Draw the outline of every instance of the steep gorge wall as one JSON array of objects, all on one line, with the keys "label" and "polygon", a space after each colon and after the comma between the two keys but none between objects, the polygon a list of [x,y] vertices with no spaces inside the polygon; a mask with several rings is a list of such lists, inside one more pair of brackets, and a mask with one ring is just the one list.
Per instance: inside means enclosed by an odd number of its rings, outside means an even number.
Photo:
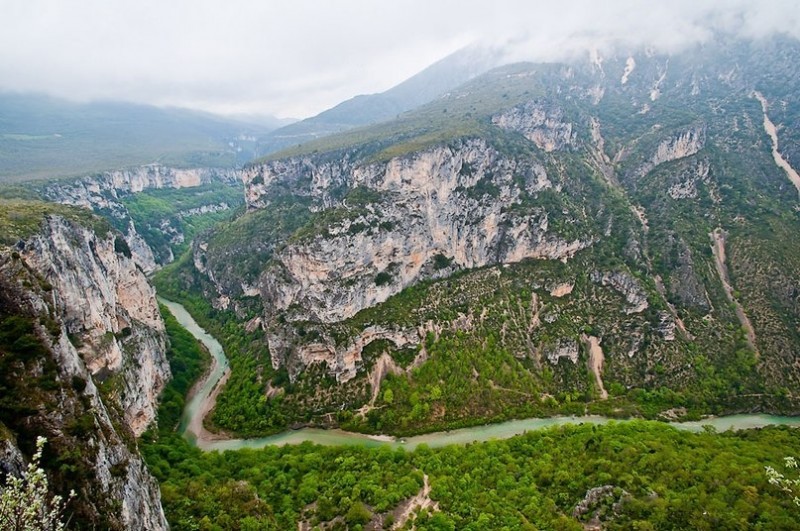
[{"label": "steep gorge wall", "polygon": [[[170,188],[175,189],[195,187],[213,182],[221,182],[231,184],[240,182],[238,171],[231,169],[203,168],[184,169],[172,168],[154,164],[123,170],[111,171],[74,180],[55,181],[42,187],[41,194],[44,200],[86,208],[110,217],[125,227],[122,231],[135,260],[145,272],[150,273],[163,264],[158,261],[152,249],[137,231],[136,227],[122,201],[125,196],[148,190]],[[166,260],[168,262],[175,258],[170,255]]]},{"label": "steep gorge wall", "polygon": [[[361,166],[326,165],[314,166],[312,161],[295,161],[294,172],[310,171],[309,193],[325,200],[328,189],[343,184],[349,189],[365,189],[374,194],[370,201],[353,206],[346,198],[336,208],[341,218],[318,228],[319,232],[293,242],[277,253],[272,264],[263,274],[258,287],[261,295],[275,312],[297,305],[307,310],[305,318],[334,323],[383,301],[421,279],[446,276],[459,269],[477,268],[492,264],[516,262],[526,258],[566,259],[592,243],[591,237],[568,240],[549,230],[548,212],[542,208],[515,213],[508,207],[518,202],[522,194],[533,194],[554,187],[543,166],[533,161],[519,161],[506,158],[482,141],[475,140],[456,147],[437,147],[384,163]],[[286,162],[258,169],[264,183],[279,177]],[[251,207],[268,207],[259,193],[260,185],[248,186],[248,200]],[[252,174],[244,176],[249,184],[254,178]]]},{"label": "steep gorge wall", "polygon": [[52,487],[64,491],[75,489],[78,495],[70,506],[80,524],[112,529],[164,529],[168,527],[161,507],[159,487],[138,453],[135,440],[155,418],[158,396],[171,375],[165,355],[166,339],[153,288],[124,248],[120,249],[115,233],[100,234],[59,216],[48,216],[39,234],[20,241],[13,249],[0,250],[0,311],[6,323],[30,323],[26,350],[15,355],[14,344],[3,348],[4,386],[13,390],[21,413],[2,412],[4,422],[13,435],[5,441],[6,446],[22,448],[28,454],[36,435],[48,437],[47,453],[57,464],[44,464],[53,473]]},{"label": "steep gorge wall", "polygon": [[107,379],[117,376],[119,400],[128,424],[138,437],[155,418],[158,396],[170,376],[169,366],[165,356],[166,336],[153,288],[131,257],[119,251],[118,237],[110,233],[102,236],[59,217],[50,217],[39,235],[17,245],[20,254],[31,267],[53,286],[53,303],[68,333],[81,339],[80,351],[87,368],[95,379]]}]

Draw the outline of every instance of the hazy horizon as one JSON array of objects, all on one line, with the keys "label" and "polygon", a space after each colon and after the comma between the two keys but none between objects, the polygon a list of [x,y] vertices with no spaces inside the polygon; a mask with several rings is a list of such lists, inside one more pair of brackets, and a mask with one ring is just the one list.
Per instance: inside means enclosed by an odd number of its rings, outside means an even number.
[{"label": "hazy horizon", "polygon": [[580,0],[564,2],[557,5],[510,0],[489,5],[478,1],[443,1],[430,5],[417,0],[391,4],[354,0],[318,4],[307,0],[289,3],[252,4],[246,1],[106,2],[94,0],[75,5],[51,0],[0,0],[4,15],[0,23],[0,91],[35,92],[76,101],[109,100],[193,109],[225,115],[264,115],[301,119],[318,113],[356,95],[385,91],[460,48],[475,44],[502,48],[508,60],[556,60],[593,48],[650,46],[661,51],[673,51],[708,40],[716,30],[754,38],[780,32],[800,37],[800,14],[795,1],[779,0],[756,2],[740,0],[676,1],[668,5],[626,0],[600,4]]}]

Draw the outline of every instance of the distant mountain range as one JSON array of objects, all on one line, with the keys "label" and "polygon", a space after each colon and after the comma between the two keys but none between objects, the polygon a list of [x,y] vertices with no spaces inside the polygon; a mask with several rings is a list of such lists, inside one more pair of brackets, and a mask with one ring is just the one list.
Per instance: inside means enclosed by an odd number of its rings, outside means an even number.
[{"label": "distant mountain range", "polygon": [[378,94],[356,96],[310,118],[298,122],[266,116],[225,117],[188,109],[167,108],[113,101],[77,103],[38,94],[0,93],[0,182],[72,176],[157,162],[165,165],[181,167],[231,167],[240,165],[253,159],[332,134],[388,120],[429,102],[500,63],[500,51],[473,47],[463,49],[446,57],[393,88]]},{"label": "distant mountain range", "polygon": [[268,117],[248,120],[232,119],[198,111],[108,101],[77,103],[38,94],[0,93],[0,181],[12,181],[69,176],[156,162],[178,166],[201,166],[224,167],[237,165],[252,158],[255,138],[285,124],[284,120]]},{"label": "distant mountain range", "polygon": [[272,131],[258,142],[257,151],[263,156],[319,138],[358,127],[393,119],[398,115],[427,103],[501,63],[501,50],[475,47],[467,47],[449,55],[396,86],[382,93],[356,96],[337,105],[315,116]]}]

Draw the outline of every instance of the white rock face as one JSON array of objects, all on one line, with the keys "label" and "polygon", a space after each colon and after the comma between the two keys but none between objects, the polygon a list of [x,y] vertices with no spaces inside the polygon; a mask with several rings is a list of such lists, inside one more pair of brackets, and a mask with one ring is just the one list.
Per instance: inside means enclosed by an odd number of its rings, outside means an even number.
[{"label": "white rock face", "polygon": [[657,147],[655,152],[652,156],[636,173],[640,176],[644,176],[658,166],[665,163],[681,159],[696,154],[704,147],[706,139],[706,132],[704,126],[697,126],[688,129],[668,139],[661,142]]},{"label": "white rock face", "polygon": [[119,398],[127,423],[138,437],[155,418],[158,396],[170,376],[169,366],[165,356],[166,342],[164,325],[159,312],[154,290],[133,260],[115,251],[115,236],[111,233],[102,236],[54,215],[48,219],[42,233],[27,241],[21,253],[29,264],[53,286],[54,302],[69,333],[80,337],[83,343],[80,353],[87,368],[95,378],[105,379],[113,375],[120,375]]},{"label": "white rock face", "polygon": [[629,77],[635,68],[636,64],[635,60],[632,56],[627,58],[626,63],[623,74],[621,78],[621,84],[624,85],[628,82]]},{"label": "white rock face", "polygon": [[[266,306],[262,325],[266,330],[274,367],[289,365],[290,375],[313,363],[324,363],[340,382],[352,378],[360,366],[362,347],[375,339],[386,339],[398,346],[420,343],[420,330],[403,331],[366,329],[352,345],[340,346],[328,338],[309,343],[292,336],[292,327],[276,324],[278,315],[290,322],[307,321],[330,324],[344,320],[425,279],[444,278],[460,270],[517,262],[528,258],[566,260],[595,242],[592,236],[568,241],[550,227],[548,208],[536,206],[541,192],[560,193],[542,164],[532,158],[507,158],[483,140],[466,140],[450,146],[437,146],[383,162],[363,163],[347,154],[329,158],[301,157],[272,161],[243,170],[248,208],[253,209],[270,208],[270,197],[278,186],[310,199],[313,211],[333,210],[335,214],[312,234],[292,238],[276,250],[255,286]],[[564,146],[575,138],[570,125],[560,121],[560,110],[531,119],[545,124],[543,130],[554,127],[553,145]],[[202,243],[195,247],[194,264],[218,285],[220,305],[227,294],[205,259]],[[362,191],[367,200],[341,199],[342,190]]]},{"label": "white rock face", "polygon": [[[361,310],[375,305],[422,279],[447,275],[455,268],[475,268],[498,263],[512,263],[528,258],[567,259],[593,242],[589,240],[567,241],[548,231],[548,215],[542,208],[529,215],[512,215],[506,208],[524,191],[532,194],[552,186],[543,168],[535,164],[526,166],[505,159],[481,141],[474,141],[458,149],[439,147],[384,163],[342,170],[327,182],[346,178],[351,186],[361,186],[381,192],[386,199],[378,205],[370,205],[358,215],[326,228],[325,232],[310,240],[292,243],[276,253],[272,265],[260,278],[261,297],[268,302],[272,313],[298,305],[306,310],[301,317],[326,322],[335,322],[352,316]],[[437,256],[444,258],[451,266],[440,270],[435,266]],[[485,193],[476,185],[486,177],[492,184]],[[317,168],[313,175],[332,175]],[[260,204],[263,198],[250,195],[255,204]],[[514,179],[515,175],[525,176],[522,185]],[[273,174],[274,170],[265,168],[259,175]]]},{"label": "white rock face", "polygon": [[705,140],[705,130],[702,128],[692,128],[671,139],[664,141],[660,143],[653,157],[652,162],[654,166],[667,162],[683,158],[695,154],[704,146]]},{"label": "white rock face", "polygon": [[595,270],[590,276],[591,280],[603,286],[609,286],[624,296],[628,305],[624,310],[626,314],[639,313],[648,308],[649,304],[647,300],[647,295],[637,280],[631,276],[623,272],[617,271],[601,273]]},{"label": "white rock face", "polygon": [[[120,501],[119,517],[127,529],[165,530],[169,528],[161,504],[159,484],[150,473],[141,457],[129,449],[121,435],[117,431],[82,358],[67,338],[68,329],[62,326],[60,338],[52,348],[59,369],[65,378],[78,377],[86,381],[86,387],[82,394],[90,401],[92,411],[99,426],[90,436],[91,440],[86,441],[88,448],[95,452],[90,458],[93,464],[92,469],[99,484],[100,490],[107,499]],[[125,471],[120,476],[120,467]]]},{"label": "white rock face", "polygon": [[504,129],[516,131],[521,133],[538,147],[547,152],[564,149],[564,147],[575,143],[577,135],[572,123],[566,121],[562,110],[556,107],[548,106],[535,102],[529,102],[492,117],[492,123]]},{"label": "white rock face", "polygon": [[[234,170],[201,168],[197,169],[179,169],[153,164],[125,170],[118,170],[84,177],[69,181],[59,181],[46,185],[42,191],[42,196],[50,201],[106,212],[117,219],[124,220],[128,219],[128,227],[125,238],[136,262],[147,274],[155,271],[159,266],[153,252],[138,232],[121,200],[124,196],[150,189],[194,187],[214,181],[228,182],[232,183],[240,180],[239,174]],[[225,210],[229,206],[225,204],[213,206],[211,211]],[[205,212],[186,212],[187,215]]]},{"label": "white rock face", "polygon": [[[21,305],[30,309],[31,315],[45,316],[61,329],[56,334],[39,326],[38,334],[52,354],[62,388],[73,389],[75,394],[59,392],[59,408],[40,412],[45,424],[56,433],[66,431],[65,418],[89,415],[94,419],[91,428],[85,428],[80,437],[82,457],[91,467],[93,474],[90,501],[96,509],[113,507],[108,520],[118,522],[126,529],[167,530],[168,525],[162,509],[158,483],[130,442],[131,432],[138,435],[154,416],[156,398],[170,374],[164,355],[164,327],[157,313],[153,313],[155,301],[144,276],[131,259],[115,253],[113,236],[98,237],[91,230],[77,226],[58,216],[48,220],[43,234],[29,239],[20,251],[23,260],[11,260],[0,251],[0,273],[5,284],[16,283],[25,291]],[[107,398],[117,403],[112,407],[101,396],[94,379],[98,372],[90,369],[88,361],[105,371],[115,367],[122,384]],[[19,270],[25,268],[29,279],[35,275],[53,285],[45,291],[30,289],[31,282],[21,282]],[[69,338],[71,334],[83,335],[85,344],[80,353]],[[113,334],[123,331],[126,326],[131,328],[129,337],[118,339]],[[73,383],[77,380],[86,383],[79,392]],[[117,412],[119,405],[125,418],[120,419]]]},{"label": "white rock face", "polygon": [[557,364],[561,358],[566,358],[574,364],[577,364],[579,356],[579,346],[577,341],[572,339],[559,339],[556,344],[544,349],[544,354],[548,361],[553,364]]}]

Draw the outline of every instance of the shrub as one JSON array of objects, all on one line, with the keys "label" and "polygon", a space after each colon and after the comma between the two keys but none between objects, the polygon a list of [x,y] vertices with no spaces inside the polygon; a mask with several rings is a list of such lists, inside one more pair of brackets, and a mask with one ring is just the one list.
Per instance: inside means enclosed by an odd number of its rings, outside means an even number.
[{"label": "shrub", "polygon": [[[43,447],[47,440],[43,437],[39,437],[36,444],[37,449],[23,477],[8,476],[0,494],[0,529],[15,529],[26,530],[31,529],[60,531],[65,529],[65,524],[62,520],[62,515],[64,508],[64,500],[59,496],[51,496],[48,491],[48,481],[44,470],[40,468]],[[75,492],[71,491],[70,498],[75,497]]]}]

